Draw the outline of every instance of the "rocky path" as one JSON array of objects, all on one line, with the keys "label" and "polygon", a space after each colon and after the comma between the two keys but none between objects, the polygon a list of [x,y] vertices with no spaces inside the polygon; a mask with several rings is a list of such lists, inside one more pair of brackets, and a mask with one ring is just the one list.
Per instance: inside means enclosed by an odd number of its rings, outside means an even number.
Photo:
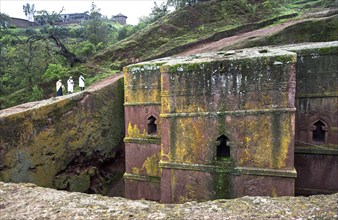
[{"label": "rocky path", "polygon": [[109,77],[103,80],[96,82],[90,86],[88,88],[89,91],[92,91],[100,89],[103,87],[104,87],[113,83],[117,80],[121,78],[122,76],[123,78],[123,74],[121,73],[117,74],[116,74]]}]

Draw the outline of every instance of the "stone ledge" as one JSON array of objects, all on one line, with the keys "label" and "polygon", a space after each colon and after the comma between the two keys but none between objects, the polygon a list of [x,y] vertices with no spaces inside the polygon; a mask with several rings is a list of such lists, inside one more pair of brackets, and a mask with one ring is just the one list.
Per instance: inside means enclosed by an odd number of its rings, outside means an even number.
[{"label": "stone ledge", "polygon": [[297,194],[303,195],[307,195],[324,194],[333,194],[337,192],[333,190],[318,189],[312,188],[295,188],[296,195]]},{"label": "stone ledge", "polygon": [[326,155],[332,155],[337,156],[338,154],[338,145],[333,145],[329,147],[325,147],[325,145],[321,146],[295,146],[295,153],[298,154],[309,154]]},{"label": "stone ledge", "polygon": [[295,178],[297,177],[297,173],[295,169],[291,170],[283,170],[271,169],[261,168],[243,167],[236,167],[235,170],[237,172],[236,175],[246,175],[265,176],[278,177]]},{"label": "stone ledge", "polygon": [[258,115],[262,114],[281,113],[293,113],[297,110],[294,108],[280,108],[276,109],[266,109],[252,110],[254,109],[248,110],[237,110],[233,111],[215,112],[202,112],[182,113],[172,113],[160,114],[160,117],[163,118],[185,117],[213,117],[217,116],[234,115]]},{"label": "stone ledge", "polygon": [[153,137],[149,138],[139,138],[125,137],[124,140],[125,143],[130,143],[147,144],[161,144],[161,138],[157,138]]},{"label": "stone ledge", "polygon": [[194,164],[176,163],[160,161],[159,163],[159,167],[162,168],[168,169],[183,170],[197,171],[201,172],[220,173],[232,173],[233,171],[233,167],[232,162],[223,162],[223,165],[225,166],[208,165]]},{"label": "stone ledge", "polygon": [[140,102],[130,103],[126,102],[125,104],[124,102],[124,106],[145,106],[156,105],[161,106],[161,102]]},{"label": "stone ledge", "polygon": [[338,97],[338,92],[334,92],[330,93],[317,93],[319,94],[314,93],[310,94],[306,94],[296,95],[295,99],[296,97],[296,99],[307,98],[327,98]]},{"label": "stone ledge", "polygon": [[318,55],[337,54],[338,52],[338,41],[333,41],[329,42],[314,42],[310,44],[309,43],[295,44],[281,46],[278,48],[290,51],[297,53],[300,56],[314,56]]},{"label": "stone ledge", "polygon": [[127,173],[126,172],[123,176],[124,179],[139,181],[147,182],[160,183],[160,179],[161,179],[160,177],[150,176],[139,175]]},{"label": "stone ledge", "polygon": [[239,175],[246,175],[265,176],[278,177],[295,178],[297,177],[297,173],[295,169],[291,170],[287,170],[267,169],[263,168],[245,167],[234,167],[230,161],[223,164],[223,166],[211,165],[189,164],[177,163],[165,162],[161,161],[159,164],[160,169],[161,168],[172,169],[183,170],[187,170],[203,172],[218,173],[228,173],[236,176]]}]

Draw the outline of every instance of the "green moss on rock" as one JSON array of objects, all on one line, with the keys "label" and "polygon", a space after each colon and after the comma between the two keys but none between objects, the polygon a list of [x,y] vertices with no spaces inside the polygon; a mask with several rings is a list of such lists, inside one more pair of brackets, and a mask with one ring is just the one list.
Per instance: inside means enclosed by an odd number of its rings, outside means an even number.
[{"label": "green moss on rock", "polygon": [[84,170],[89,166],[99,167],[106,163],[113,162],[124,135],[123,78],[119,78],[113,83],[97,90],[88,90],[59,98],[53,98],[31,108],[0,117],[0,148],[3,156],[0,160],[0,180],[8,182],[31,182],[44,187],[54,187],[62,189],[67,185],[70,190],[84,192],[88,190],[90,185],[90,178],[88,174],[80,172],[66,178],[61,178],[63,173],[68,173],[77,168]]}]

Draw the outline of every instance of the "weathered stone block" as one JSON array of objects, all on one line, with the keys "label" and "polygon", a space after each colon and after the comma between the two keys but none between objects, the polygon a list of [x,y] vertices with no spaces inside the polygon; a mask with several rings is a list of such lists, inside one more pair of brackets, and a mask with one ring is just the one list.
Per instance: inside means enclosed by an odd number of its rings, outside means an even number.
[{"label": "weathered stone block", "polygon": [[[264,168],[280,170],[286,170],[285,180],[287,189],[282,192],[293,195],[294,179],[293,154],[294,116],[295,72],[296,54],[283,51],[266,51],[248,50],[221,57],[217,55],[178,63],[169,61],[162,69],[162,110],[161,114],[162,132],[162,159],[167,165],[161,167],[165,173],[167,169],[172,171],[172,175],[182,172],[190,173],[195,166],[206,165],[211,165],[215,166],[214,170],[201,169],[201,178],[215,178],[211,173],[218,173],[223,167],[216,163],[219,159],[226,158],[232,162],[225,165],[230,170],[236,167]],[[200,200],[201,198],[182,189],[167,195],[162,191],[162,198],[177,198],[194,199]],[[272,189],[278,183],[274,181],[264,186],[269,194],[273,196]],[[183,182],[190,182],[182,179],[182,182],[170,181],[170,188],[176,189]],[[228,184],[233,189],[226,196],[236,195],[238,184]],[[248,173],[248,175],[257,175],[264,179],[265,173],[259,169],[254,173]],[[218,185],[208,184],[210,192],[216,192]],[[183,171],[176,164],[188,164]],[[226,155],[219,151],[219,147],[230,148],[224,151]],[[204,194],[209,200],[217,196],[212,193],[208,196]],[[169,182],[162,177],[161,182]],[[272,171],[271,176],[278,175]],[[166,187],[169,183],[165,183],[162,188]],[[233,171],[234,176],[239,174]],[[205,179],[201,182],[209,181]],[[257,195],[261,192],[257,191]]]},{"label": "weathered stone block", "polygon": [[298,174],[296,181],[296,193],[299,195],[326,194],[334,193],[338,191],[337,179],[338,167],[338,152],[321,152],[310,154],[309,150],[306,152],[296,152],[295,157],[295,166],[297,170]]},{"label": "weathered stone block", "polygon": [[234,197],[251,196],[259,195],[264,196],[271,196],[275,197],[277,196],[294,195],[294,178],[288,178],[269,176],[264,176],[244,175],[234,176]]},{"label": "weathered stone block", "polygon": [[160,171],[158,164],[160,159],[161,143],[160,139],[161,135],[160,120],[160,95],[161,91],[160,74],[160,66],[164,61],[153,61],[129,66],[124,68],[125,82],[125,112],[126,118],[125,122],[126,130],[125,144],[126,150],[126,172],[124,176],[125,182],[125,192],[126,198],[144,198],[152,200],[159,200],[160,194]]},{"label": "weathered stone block", "polygon": [[[148,148],[155,144],[161,144],[160,161],[158,165],[161,170],[161,202],[181,202],[193,200],[206,200],[218,198],[230,198],[248,195],[267,195],[271,196],[294,195],[297,172],[294,168],[294,143],[307,142],[314,139],[318,145],[318,138],[322,138],[320,145],[330,148],[332,152],[336,151],[338,112],[337,89],[337,42],[319,44],[286,46],[281,49],[264,48],[201,54],[180,58],[168,58],[158,61],[142,63],[141,66],[161,64],[160,73],[153,73],[153,80],[145,68],[139,67],[135,68],[141,76],[137,77],[127,71],[129,79],[133,78],[144,85],[138,88],[131,83],[125,90],[133,88],[143,94],[134,100],[134,104],[126,102],[125,107],[129,120],[126,125],[128,128],[126,142],[141,143]],[[158,120],[160,135],[153,139],[147,134],[146,117],[149,112]],[[156,102],[151,98],[147,100],[143,98],[153,83],[160,76],[161,87],[155,92]],[[144,76],[150,84],[146,86],[139,80]],[[147,181],[148,176],[137,176],[142,181]],[[296,128],[295,133],[295,107],[297,107]],[[296,155],[303,153],[307,152],[305,148]],[[298,168],[302,172],[308,172],[303,168]],[[129,94],[137,94],[134,90]],[[296,93],[296,79],[298,84]],[[318,134],[318,128],[322,129]],[[312,150],[307,151],[312,154]]]},{"label": "weathered stone block", "polygon": [[165,184],[161,188],[161,202],[166,203],[182,203],[195,200],[201,201],[205,201],[210,200],[214,198],[216,193],[213,187],[214,185],[213,183],[214,179],[211,173],[195,171],[190,170],[174,169],[164,169],[162,173],[162,179],[161,184]]},{"label": "weathered stone block", "polygon": [[158,165],[160,158],[160,145],[158,144],[144,143],[128,143],[127,147],[126,147],[125,151],[128,156],[128,160],[126,162],[126,172],[131,174],[138,175],[157,177],[160,177],[160,170],[158,166]]},{"label": "weathered stone block", "polygon": [[338,186],[333,179],[337,179],[334,173],[338,173],[338,99],[338,41],[333,42],[319,43],[286,46],[285,49],[298,53],[297,70],[296,78],[297,80],[297,86],[295,104],[297,109],[296,116],[296,128],[295,141],[296,147],[295,162],[295,166],[299,174],[296,181],[296,194],[302,194],[307,195],[317,193],[329,193],[338,191]]},{"label": "weathered stone block", "polygon": [[142,63],[135,65],[131,65],[124,68],[125,82],[125,103],[133,104],[138,103],[153,103],[160,102],[161,83],[160,82],[160,71],[159,71],[162,61],[157,62],[151,62],[142,64]]},{"label": "weathered stone block", "polygon": [[[328,43],[318,43],[310,46],[308,45],[293,46],[285,47],[285,49],[296,52],[298,54],[297,71],[296,107],[298,111],[296,115],[296,145],[309,145],[313,144],[326,145],[330,145],[338,150],[338,61],[337,57],[338,53],[338,42],[330,42]],[[324,128],[320,140],[316,140],[313,136],[316,129],[314,127],[318,121]]]},{"label": "weathered stone block", "polygon": [[102,177],[100,173],[89,174],[89,170],[98,169],[105,164],[112,163],[123,139],[124,133],[123,88],[123,79],[121,78],[114,83],[99,90],[87,90],[83,92],[34,103],[29,103],[9,109],[4,110],[0,112],[0,180],[7,182],[31,182],[43,187],[53,187],[59,189],[66,189],[74,191],[103,193],[107,189],[98,189],[91,185],[93,179],[107,178],[109,175]]},{"label": "weathered stone block", "polygon": [[160,187],[160,183],[158,180],[146,179],[138,179],[136,175],[136,177],[126,176],[125,174],[125,180],[124,178],[126,191],[125,192],[125,197],[131,199],[144,199],[158,201],[160,200],[160,194],[161,196]]}]

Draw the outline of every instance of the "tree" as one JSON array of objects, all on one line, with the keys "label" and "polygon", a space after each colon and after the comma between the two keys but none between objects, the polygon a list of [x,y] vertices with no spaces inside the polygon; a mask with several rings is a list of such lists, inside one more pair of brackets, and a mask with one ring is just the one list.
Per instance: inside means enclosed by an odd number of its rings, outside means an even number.
[{"label": "tree", "polygon": [[26,5],[23,5],[23,11],[25,14],[25,15],[29,21],[33,21],[34,19],[34,15],[36,11],[35,9],[35,5],[34,4],[30,5],[29,3],[26,3]]},{"label": "tree", "polygon": [[151,10],[151,14],[150,12],[149,16],[151,19],[151,20],[155,21],[164,16],[168,14],[169,14],[168,5],[167,5],[163,3],[162,2],[159,6],[156,2],[154,2],[154,6]]},{"label": "tree", "polygon": [[172,6],[176,8],[177,9],[181,8],[188,5],[190,6],[198,2],[204,1],[206,0],[198,0],[200,1],[196,0],[167,0],[167,4],[168,6]]},{"label": "tree", "polygon": [[7,29],[8,24],[10,20],[10,17],[9,16],[5,14],[0,12],[0,32],[6,29]]},{"label": "tree", "polygon": [[[57,55],[55,49],[49,40],[31,41],[22,40],[23,36],[17,37],[6,35],[0,39],[2,46],[0,65],[1,66],[0,70],[1,98],[3,101],[2,107],[6,108],[19,103],[30,101],[42,97],[39,91],[48,91],[41,89],[43,83],[42,76],[47,67],[49,62],[58,62],[65,63],[61,56]],[[34,91],[34,98],[32,95]]]},{"label": "tree", "polygon": [[64,67],[60,64],[56,64],[50,63],[52,64],[49,64],[47,69],[45,73],[43,74],[43,78],[46,80],[50,80],[50,81],[54,80],[54,81],[61,78],[65,77],[66,74],[68,69]]},{"label": "tree", "polygon": [[100,12],[100,8],[99,10],[93,1],[91,6],[90,13],[90,20],[88,21],[87,22],[85,26],[85,30],[84,34],[86,39],[91,43],[95,45],[99,44],[101,42],[106,45],[109,41],[110,39],[110,30],[109,26],[105,25],[103,21],[101,19],[102,16]]},{"label": "tree", "polygon": [[59,53],[67,59],[68,65],[72,67],[75,63],[79,63],[84,62],[80,59],[65,46],[62,42],[57,34],[57,29],[61,27],[55,27],[55,23],[60,19],[60,15],[64,8],[63,7],[59,13],[54,12],[50,13],[45,10],[39,11],[39,15],[36,17],[45,24],[47,28],[47,32],[43,34],[38,34],[31,36],[28,40],[36,41],[43,40],[50,40],[55,43],[56,47],[59,49]]},{"label": "tree", "polygon": [[[143,29],[150,24],[169,14],[170,12],[167,4],[162,3],[159,5],[155,2],[154,1],[154,6],[151,10],[151,13],[147,16],[143,16],[139,18],[139,21],[137,26],[134,26],[134,31],[133,33]],[[127,36],[127,34],[122,32],[119,33],[119,37],[120,39],[123,35]]]},{"label": "tree", "polygon": [[[96,51],[95,45],[94,45],[91,43],[87,41],[83,41],[85,42],[81,42],[79,46],[80,46],[80,50],[79,48],[78,52],[80,55],[88,57],[94,54]],[[98,46],[100,44],[99,42]]]},{"label": "tree", "polygon": [[119,41],[124,39],[130,36],[136,32],[138,30],[134,27],[136,26],[130,25],[124,25],[122,29],[119,29],[117,38],[118,38]]},{"label": "tree", "polygon": [[60,20],[60,15],[64,9],[63,7],[58,13],[54,11],[50,12],[49,12],[45,10],[37,11],[38,15],[36,16],[35,17],[37,21],[40,25],[49,25],[55,28],[55,23]]},{"label": "tree", "polygon": [[42,29],[15,29],[7,28],[8,17],[0,13],[0,67],[0,108],[5,108],[25,102],[47,97],[54,92],[54,82],[51,82],[50,78],[42,77],[50,63],[66,66],[72,66],[78,62],[82,62],[75,54],[71,52],[61,40],[59,34],[64,32],[57,31],[59,27],[54,25],[59,13],[49,13],[43,10],[40,14],[46,23]]}]

